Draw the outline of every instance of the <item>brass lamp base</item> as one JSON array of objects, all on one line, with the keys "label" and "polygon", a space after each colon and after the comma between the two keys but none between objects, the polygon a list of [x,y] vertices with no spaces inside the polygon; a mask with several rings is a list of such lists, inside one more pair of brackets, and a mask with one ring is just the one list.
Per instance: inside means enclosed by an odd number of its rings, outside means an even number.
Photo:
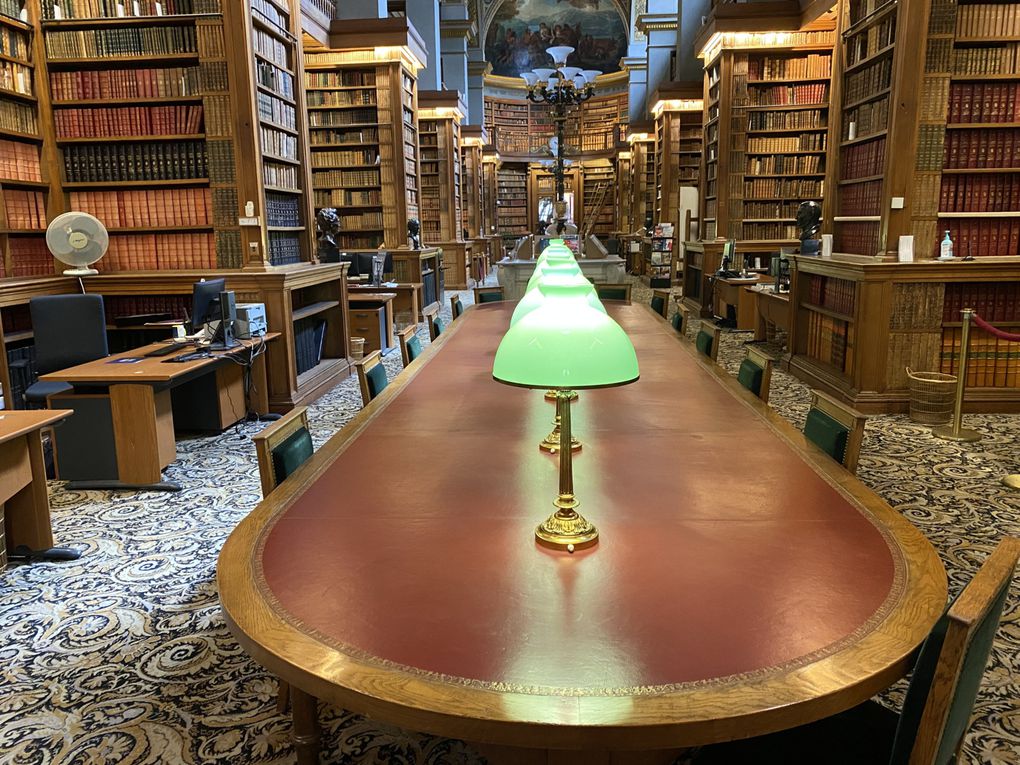
[{"label": "brass lamp base", "polygon": [[946,440],[961,442],[975,442],[981,440],[982,434],[970,429],[962,428],[954,432],[953,425],[944,425],[932,428],[932,433],[935,437]]},{"label": "brass lamp base", "polygon": [[[545,392],[544,397],[547,401],[555,402],[557,399],[557,390],[549,390]],[[576,401],[578,397],[578,393],[575,391],[571,391],[570,400],[572,401]]]},{"label": "brass lamp base", "polygon": [[1009,488],[1016,490],[1020,490],[1020,474],[1011,474],[1002,478],[1002,483]]},{"label": "brass lamp base", "polygon": [[535,535],[538,543],[547,548],[572,552],[594,546],[598,541],[599,532],[596,527],[575,510],[579,503],[572,495],[561,495],[554,503],[559,509],[536,528]]},{"label": "brass lamp base", "polygon": [[[561,436],[560,418],[558,414],[554,421],[554,428],[539,445],[539,448],[552,454],[559,453]],[[577,439],[571,436],[570,441],[572,451],[579,451],[582,447],[581,442]]]}]

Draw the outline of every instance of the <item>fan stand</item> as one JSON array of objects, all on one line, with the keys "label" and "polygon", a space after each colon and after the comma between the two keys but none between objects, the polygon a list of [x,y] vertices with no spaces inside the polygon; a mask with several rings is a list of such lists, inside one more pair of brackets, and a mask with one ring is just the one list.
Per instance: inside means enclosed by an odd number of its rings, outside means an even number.
[{"label": "fan stand", "polygon": [[64,276],[71,276],[78,277],[96,275],[100,274],[98,270],[91,268],[76,268],[72,269],[67,269],[62,272]]}]

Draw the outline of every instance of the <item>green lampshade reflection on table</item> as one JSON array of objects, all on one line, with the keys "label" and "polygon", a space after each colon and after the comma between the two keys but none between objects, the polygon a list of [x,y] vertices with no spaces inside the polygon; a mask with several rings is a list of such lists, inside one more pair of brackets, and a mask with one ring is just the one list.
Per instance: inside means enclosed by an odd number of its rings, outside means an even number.
[{"label": "green lampshade reflection on table", "polygon": [[535,533],[536,541],[542,546],[570,552],[597,544],[599,535],[597,528],[577,512],[578,502],[573,491],[570,404],[574,389],[617,386],[635,382],[640,374],[635,350],[625,331],[610,317],[587,304],[584,285],[557,287],[554,281],[548,288],[541,305],[518,319],[504,335],[496,352],[493,368],[493,378],[500,383],[531,388],[555,388],[559,431],[559,493],[553,504],[557,511],[537,527]]},{"label": "green lampshade reflection on table", "polygon": [[547,298],[581,296],[592,309],[607,313],[602,304],[592,283],[578,272],[573,272],[558,265],[548,269],[533,289],[526,292],[515,309],[510,321],[511,326],[528,314],[542,306]]}]

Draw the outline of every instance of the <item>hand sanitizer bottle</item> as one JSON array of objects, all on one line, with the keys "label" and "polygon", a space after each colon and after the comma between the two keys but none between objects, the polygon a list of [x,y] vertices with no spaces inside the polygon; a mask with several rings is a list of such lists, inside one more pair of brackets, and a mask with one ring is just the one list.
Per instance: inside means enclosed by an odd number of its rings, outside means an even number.
[{"label": "hand sanitizer bottle", "polygon": [[950,236],[950,231],[946,229],[944,238],[940,244],[940,251],[939,260],[948,260],[953,259],[953,242]]}]

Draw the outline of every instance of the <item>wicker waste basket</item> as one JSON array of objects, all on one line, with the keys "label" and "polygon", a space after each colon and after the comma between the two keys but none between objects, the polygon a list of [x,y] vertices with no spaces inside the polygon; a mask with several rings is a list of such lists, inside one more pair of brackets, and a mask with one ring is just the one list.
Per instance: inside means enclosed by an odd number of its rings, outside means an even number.
[{"label": "wicker waste basket", "polygon": [[942,424],[950,422],[953,416],[955,395],[957,380],[956,376],[937,372],[915,372],[906,367],[906,372],[910,380],[909,416],[912,421],[928,424]]},{"label": "wicker waste basket", "polygon": [[365,338],[361,337],[350,337],[351,345],[351,352],[352,358],[356,361],[362,359],[364,355]]}]

